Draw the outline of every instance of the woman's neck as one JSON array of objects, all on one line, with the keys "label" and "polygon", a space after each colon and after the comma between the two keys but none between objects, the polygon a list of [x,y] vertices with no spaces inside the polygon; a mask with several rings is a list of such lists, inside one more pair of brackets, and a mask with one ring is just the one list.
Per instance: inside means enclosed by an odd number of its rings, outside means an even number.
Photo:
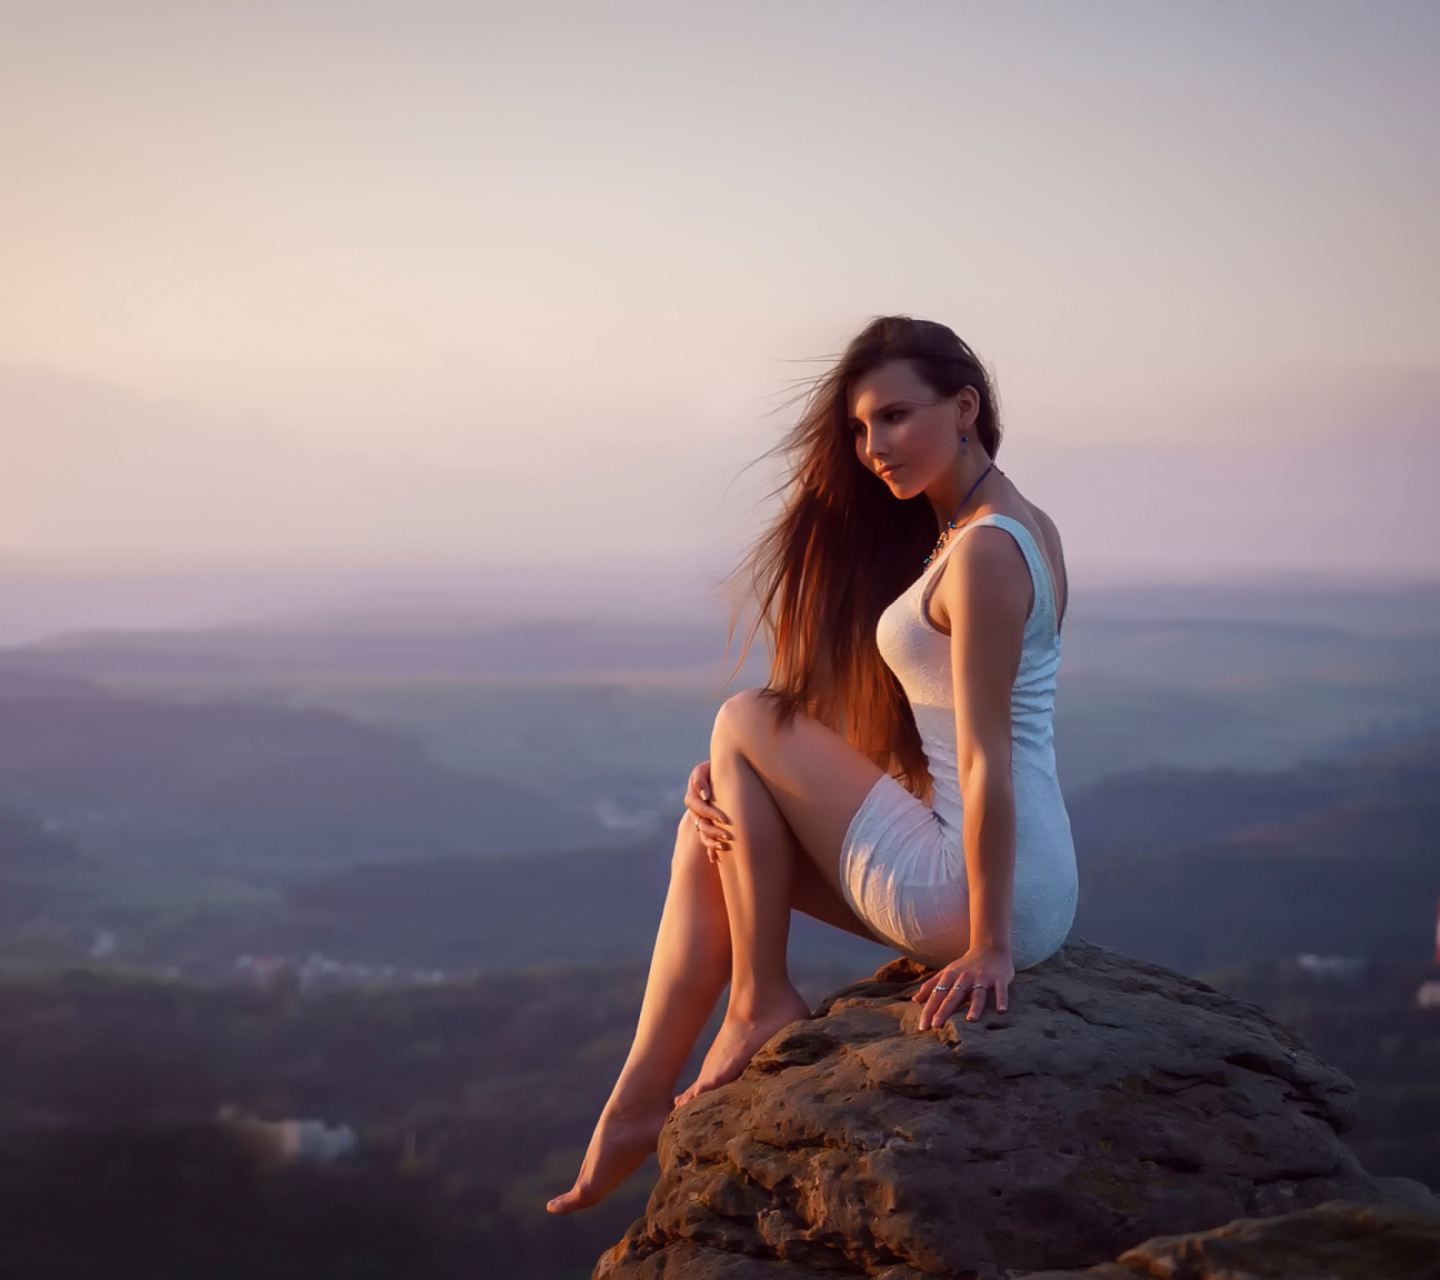
[{"label": "woman's neck", "polygon": [[[925,491],[936,514],[938,530],[946,528],[952,520],[964,517],[993,495],[1002,474],[998,468],[993,469],[977,489],[976,484],[991,466],[992,460],[981,451],[956,462],[957,466]],[[964,499],[964,510],[959,510]]]}]

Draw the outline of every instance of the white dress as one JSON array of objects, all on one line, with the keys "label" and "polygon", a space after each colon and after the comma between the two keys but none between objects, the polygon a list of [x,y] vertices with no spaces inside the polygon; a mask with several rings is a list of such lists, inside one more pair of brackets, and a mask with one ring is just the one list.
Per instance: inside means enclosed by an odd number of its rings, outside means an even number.
[{"label": "white dress", "polygon": [[1046,564],[1028,528],[1011,517],[991,513],[960,528],[916,582],[886,608],[877,625],[877,647],[910,701],[934,783],[932,809],[887,774],[880,777],[852,819],[840,852],[840,879],[848,903],[877,935],[911,958],[935,967],[957,959],[968,948],[969,900],[965,854],[962,844],[963,804],[959,786],[950,638],[931,624],[924,609],[942,564],[970,529],[986,525],[1005,529],[1016,539],[1031,573],[1035,597],[1023,631],[1021,659],[1012,691],[1012,780],[1016,811],[1016,840],[1011,923],[1012,958],[1017,971],[1031,967],[1052,955],[1063,943],[1073,923],[1078,895],[1078,876],[1068,815],[1057,778],[1053,741],[1053,709],[1056,677],[1061,657],[1055,593]]}]

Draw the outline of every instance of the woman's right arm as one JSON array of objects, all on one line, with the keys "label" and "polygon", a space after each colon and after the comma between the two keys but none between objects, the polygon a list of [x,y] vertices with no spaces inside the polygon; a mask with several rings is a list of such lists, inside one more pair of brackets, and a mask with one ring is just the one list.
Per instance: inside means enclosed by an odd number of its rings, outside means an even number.
[{"label": "woman's right arm", "polygon": [[710,783],[710,764],[707,760],[696,765],[690,776],[684,802],[691,815],[712,863],[717,862],[719,854],[729,849],[731,833],[727,830],[731,819],[712,803],[713,793]]}]

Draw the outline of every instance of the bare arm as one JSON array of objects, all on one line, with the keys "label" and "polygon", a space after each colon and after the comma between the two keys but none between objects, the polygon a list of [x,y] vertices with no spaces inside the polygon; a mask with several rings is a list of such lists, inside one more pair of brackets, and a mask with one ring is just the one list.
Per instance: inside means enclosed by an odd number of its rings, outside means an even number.
[{"label": "bare arm", "polygon": [[[1011,774],[1011,694],[1020,662],[1023,633],[1033,591],[1021,551],[1005,530],[980,528],[967,535],[942,571],[935,598],[950,626],[959,783],[964,809],[963,841],[968,873],[970,909],[970,951],[920,989],[928,1001],[921,1027],[942,1023],[969,985],[976,989],[969,1016],[978,1017],[985,1004],[980,984],[993,990],[997,1009],[1005,1010],[1013,972],[1010,929],[1015,849],[1016,814]],[[942,1000],[930,998],[935,986],[946,986]]]}]

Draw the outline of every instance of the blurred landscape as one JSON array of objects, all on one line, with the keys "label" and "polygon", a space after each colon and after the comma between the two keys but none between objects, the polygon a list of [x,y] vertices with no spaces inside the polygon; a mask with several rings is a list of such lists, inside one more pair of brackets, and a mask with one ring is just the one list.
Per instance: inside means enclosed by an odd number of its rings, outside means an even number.
[{"label": "blurred landscape", "polygon": [[[567,1184],[630,1039],[687,773],[705,754],[711,717],[725,693],[765,679],[758,651],[727,685],[723,620],[488,618],[430,601],[212,627],[68,631],[0,650],[0,1203],[11,1274],[251,1275],[342,1276],[438,1276],[483,1275],[580,1277],[643,1205],[650,1168],[594,1213],[554,1221],[542,1202]],[[1440,590],[1431,586],[1095,588],[1068,617],[1055,732],[1083,881],[1077,935],[1204,977],[1288,1019],[1362,1086],[1362,1123],[1350,1139],[1370,1171],[1440,1183],[1440,1008],[1424,1006],[1440,890]],[[884,950],[802,920],[791,945],[801,987],[814,999],[884,962]],[[86,1205],[86,1232],[55,1254],[56,1204]]]},{"label": "blurred landscape", "polygon": [[[1288,1021],[1359,1084],[1362,1120],[1348,1139],[1370,1173],[1440,1181],[1440,532],[1433,492],[1440,469],[1440,5],[1171,5],[551,4],[193,5],[8,5],[0,50],[0,1280],[581,1280],[643,1207],[653,1160],[596,1210],[556,1220],[544,1200],[570,1184],[634,1028],[685,784],[726,694],[765,682],[765,654],[726,650],[725,576],[772,518],[791,474],[776,447],[811,386],[870,319],[898,311],[951,325],[985,365],[1005,437],[1000,465],[1063,531],[1072,596],[1056,710],[1056,751],[1081,865],[1077,935],[1202,977]],[[790,935],[796,984],[814,1000],[886,962],[885,950],[800,919]]]}]

